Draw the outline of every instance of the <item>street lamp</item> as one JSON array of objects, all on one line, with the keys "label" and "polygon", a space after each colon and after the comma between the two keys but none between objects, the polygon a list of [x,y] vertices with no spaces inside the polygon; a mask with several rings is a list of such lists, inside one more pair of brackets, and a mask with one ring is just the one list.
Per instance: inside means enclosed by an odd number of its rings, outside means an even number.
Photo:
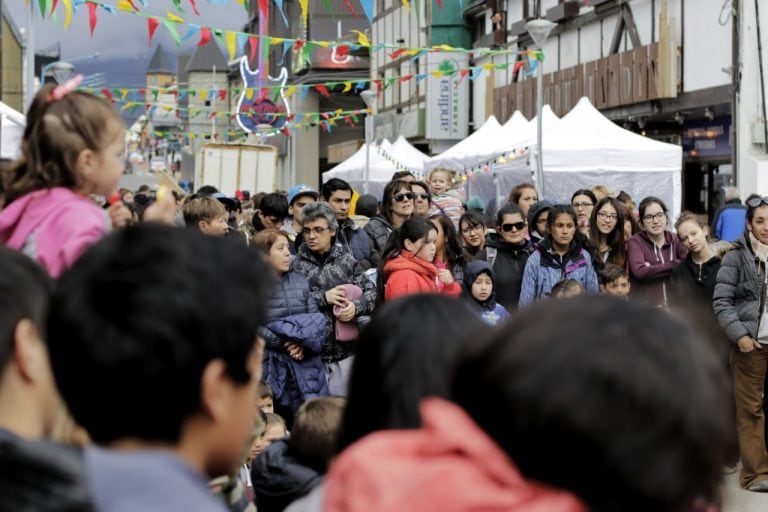
[{"label": "street lamp", "polygon": [[[543,79],[543,61],[537,62],[537,93],[536,97],[537,101],[537,163],[535,180],[539,188],[539,198],[544,199],[543,157],[542,134],[542,113]],[[547,20],[539,18],[526,23],[525,28],[540,52],[550,33],[556,24]]]},{"label": "street lamp", "polygon": [[72,62],[94,58],[98,58],[100,54],[99,52],[94,52],[94,53],[87,55],[66,60],[61,60],[49,63],[42,67],[40,77],[40,86],[45,85],[45,77],[49,70],[52,70],[52,74],[57,83],[60,84],[68,80],[74,74],[74,66]]},{"label": "street lamp", "polygon": [[365,121],[366,160],[365,163],[363,190],[364,194],[368,194],[369,190],[370,162],[370,148],[373,137],[373,116],[375,115],[376,107],[376,94],[372,89],[368,89],[361,92],[360,95],[369,111],[366,116]]}]

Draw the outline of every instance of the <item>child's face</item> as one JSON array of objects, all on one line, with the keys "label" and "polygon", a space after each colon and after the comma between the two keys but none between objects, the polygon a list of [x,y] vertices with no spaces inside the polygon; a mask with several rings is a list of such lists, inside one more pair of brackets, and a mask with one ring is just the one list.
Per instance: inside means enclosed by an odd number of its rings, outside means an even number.
[{"label": "child's face", "polygon": [[228,214],[224,214],[218,217],[217,217],[211,221],[200,221],[200,228],[202,232],[208,235],[217,236],[224,236],[227,232],[229,227],[227,223]]},{"label": "child's face", "polygon": [[432,194],[437,195],[444,193],[449,189],[450,179],[447,172],[434,172],[430,177],[429,184]]},{"label": "child's face", "polygon": [[113,126],[107,144],[99,151],[93,154],[91,161],[84,157],[83,153],[91,150],[84,150],[81,154],[79,171],[81,178],[94,193],[109,197],[118,187],[118,182],[125,169],[124,142],[124,128]]},{"label": "child's face", "polygon": [[613,281],[607,283],[601,286],[602,290],[606,295],[610,295],[624,298],[627,297],[630,291],[630,285],[629,281],[627,277],[622,276]]},{"label": "child's face", "polygon": [[279,425],[273,425],[268,426],[263,435],[256,438],[250,450],[248,458],[252,460],[265,450],[272,442],[285,436],[285,430]]},{"label": "child's face", "polygon": [[479,301],[482,302],[486,301],[491,296],[493,289],[493,283],[491,277],[486,273],[481,273],[474,281],[471,288],[471,293],[474,298]]},{"label": "child's face", "polygon": [[263,398],[257,398],[256,403],[257,408],[261,409],[265,413],[274,413],[273,397],[268,396]]}]

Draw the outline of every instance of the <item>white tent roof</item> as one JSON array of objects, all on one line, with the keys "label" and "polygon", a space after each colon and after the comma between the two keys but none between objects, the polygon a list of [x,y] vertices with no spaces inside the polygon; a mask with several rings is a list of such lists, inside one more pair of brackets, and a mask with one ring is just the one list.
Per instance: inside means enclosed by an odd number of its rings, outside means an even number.
[{"label": "white tent roof", "polygon": [[[356,181],[362,181],[364,177],[366,161],[366,144],[363,144],[356,153],[327,172],[323,173],[323,182],[333,178],[339,178],[349,182]],[[369,181],[382,181],[386,182],[390,181],[392,174],[399,170],[394,164],[385,158],[379,148],[385,152],[390,152],[392,147],[391,143],[385,139],[379,145],[375,144],[371,144],[369,168]]]},{"label": "white tent roof", "polygon": [[648,196],[658,196],[671,207],[675,218],[681,210],[682,189],[681,185],[682,147],[647,138],[622,128],[605,117],[584,96],[576,106],[555,125],[546,131],[543,141],[543,162],[546,198],[566,201],[574,190],[602,184],[612,191],[624,190],[637,201]]},{"label": "white tent roof", "polygon": [[497,140],[501,131],[501,126],[492,114],[481,127],[469,136],[443,152],[425,161],[424,167],[426,173],[437,167],[442,167],[460,171],[478,164],[483,159],[478,154],[477,150],[482,141],[493,140]]},{"label": "white tent roof", "polygon": [[[532,146],[536,144],[537,130],[537,117],[527,121],[520,111],[516,111],[510,119],[503,125],[499,135],[496,139],[490,139],[481,142],[477,149],[477,153],[481,161],[485,162],[524,146]],[[552,111],[549,105],[542,105],[542,130],[545,132],[559,122],[560,118]]]},{"label": "white tent roof", "polygon": [[0,116],[2,119],[2,124],[0,127],[0,158],[15,159],[21,157],[21,143],[26,124],[26,120],[25,116],[11,107],[0,101]]},{"label": "white tent roof", "polygon": [[529,122],[522,113],[517,109],[508,120],[502,126],[502,132],[507,136],[516,136],[517,133],[524,129],[528,126]]},{"label": "white tent roof", "polygon": [[417,173],[422,174],[424,170],[424,163],[429,157],[420,151],[412,145],[401,135],[396,140],[392,145],[391,149],[385,152],[389,153],[391,157],[395,158],[400,164]]}]

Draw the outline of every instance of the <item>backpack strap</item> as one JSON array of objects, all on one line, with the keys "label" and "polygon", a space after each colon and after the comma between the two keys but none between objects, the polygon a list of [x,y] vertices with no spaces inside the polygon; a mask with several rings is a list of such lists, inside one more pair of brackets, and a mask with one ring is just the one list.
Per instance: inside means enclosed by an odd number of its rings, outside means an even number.
[{"label": "backpack strap", "polygon": [[487,247],[486,250],[486,260],[489,264],[492,269],[494,266],[495,260],[497,256],[497,249],[492,247]]}]

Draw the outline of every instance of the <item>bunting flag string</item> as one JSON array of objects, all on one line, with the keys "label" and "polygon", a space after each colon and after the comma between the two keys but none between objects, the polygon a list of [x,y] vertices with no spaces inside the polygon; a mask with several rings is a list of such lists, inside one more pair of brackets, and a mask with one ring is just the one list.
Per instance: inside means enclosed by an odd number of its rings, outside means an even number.
[{"label": "bunting flag string", "polygon": [[[150,29],[150,43],[157,26],[161,25],[171,32],[173,38],[177,45],[199,33],[200,39],[197,46],[205,45],[213,36],[227,48],[231,61],[236,57],[231,46],[225,42],[226,35],[231,33],[233,38],[253,41],[261,39],[265,46],[282,45],[287,41],[297,51],[307,47],[311,49],[316,47],[342,49],[346,53],[364,48],[373,51],[388,51],[393,59],[406,56],[414,58],[431,52],[466,53],[477,56],[512,55],[524,54],[531,58],[543,61],[543,53],[530,50],[479,48],[469,49],[447,45],[440,45],[429,47],[405,47],[395,44],[371,42],[368,35],[358,30],[351,30],[357,42],[343,41],[311,40],[275,37],[209,27],[187,22],[181,17],[170,12],[165,16],[148,14],[136,8],[136,0],[118,0],[116,7],[101,0],[74,0],[75,7],[84,3],[88,6],[91,35],[95,29],[98,21],[97,6],[114,15],[119,12],[156,20],[147,24]],[[182,40],[175,33],[175,25],[187,24],[187,33]],[[68,9],[65,19],[65,29],[69,26],[68,20],[71,16],[72,0],[65,0],[61,3]],[[308,7],[308,0],[299,0],[302,10],[302,16],[306,18]],[[367,16],[368,3],[364,0],[362,4]],[[195,11],[195,0],[190,0],[190,4]]]}]

